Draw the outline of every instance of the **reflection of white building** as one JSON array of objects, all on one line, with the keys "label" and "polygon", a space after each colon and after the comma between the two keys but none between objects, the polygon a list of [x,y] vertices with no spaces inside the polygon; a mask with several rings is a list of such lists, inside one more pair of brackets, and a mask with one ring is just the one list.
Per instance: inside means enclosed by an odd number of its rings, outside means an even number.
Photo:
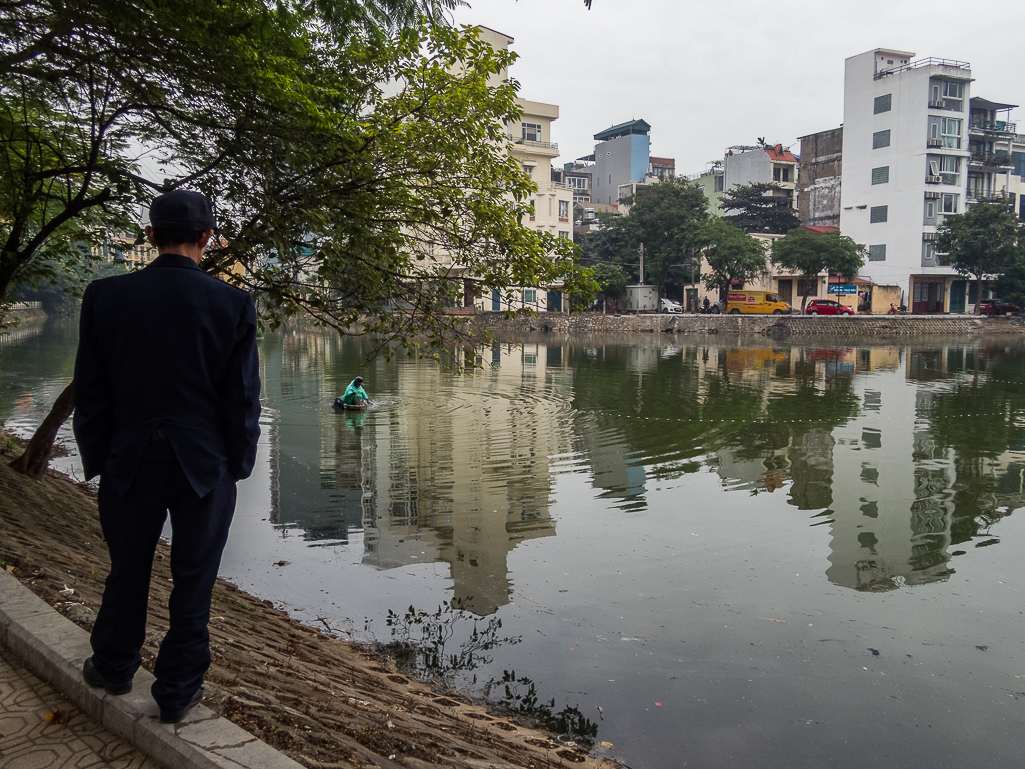
[{"label": "reflection of white building", "polygon": [[[569,432],[559,430],[559,415],[569,409],[570,391],[561,373],[562,347],[531,344],[522,347],[496,346],[484,352],[490,361],[501,367],[455,381],[454,395],[441,402],[430,396],[399,405],[377,429],[377,454],[374,486],[379,490],[373,506],[364,508],[365,562],[384,569],[436,561],[449,563],[455,597],[477,614],[490,614],[509,600],[508,553],[524,540],[555,534],[548,508],[552,486],[548,457],[569,451]],[[448,376],[429,363],[400,365],[398,390],[413,393],[438,393],[440,378]],[[442,390],[452,394],[451,383]]]}]

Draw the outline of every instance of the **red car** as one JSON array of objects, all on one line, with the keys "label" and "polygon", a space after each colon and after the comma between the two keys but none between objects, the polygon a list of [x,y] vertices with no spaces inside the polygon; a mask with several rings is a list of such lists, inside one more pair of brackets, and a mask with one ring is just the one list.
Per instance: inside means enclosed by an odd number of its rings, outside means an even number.
[{"label": "red car", "polygon": [[836,301],[825,299],[817,299],[809,301],[804,312],[809,315],[853,315],[854,311],[850,306],[843,305]]},{"label": "red car", "polygon": [[980,303],[979,310],[980,314],[995,315],[1004,315],[1008,313],[1017,314],[1021,312],[1021,308],[1015,304],[999,299],[995,299],[984,300]]}]

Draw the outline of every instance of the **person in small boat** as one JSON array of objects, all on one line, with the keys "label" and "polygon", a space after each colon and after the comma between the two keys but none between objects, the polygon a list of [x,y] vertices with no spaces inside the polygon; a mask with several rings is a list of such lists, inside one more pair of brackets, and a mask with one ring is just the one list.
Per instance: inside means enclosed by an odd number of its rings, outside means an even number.
[{"label": "person in small boat", "polygon": [[346,405],[363,405],[364,403],[372,403],[367,394],[363,388],[363,376],[357,376],[347,387],[342,398],[342,403]]}]

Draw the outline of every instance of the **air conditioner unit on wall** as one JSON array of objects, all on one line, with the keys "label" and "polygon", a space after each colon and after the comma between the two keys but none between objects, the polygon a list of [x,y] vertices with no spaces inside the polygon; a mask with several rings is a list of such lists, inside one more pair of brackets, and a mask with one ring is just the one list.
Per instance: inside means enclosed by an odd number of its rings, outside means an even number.
[{"label": "air conditioner unit on wall", "polygon": [[926,200],[933,200],[942,198],[942,193],[934,191],[926,191],[924,195]]},{"label": "air conditioner unit on wall", "polygon": [[931,184],[938,184],[942,183],[942,176],[927,175],[925,179],[926,183]]},{"label": "air conditioner unit on wall", "polygon": [[943,100],[930,100],[928,104],[929,104],[929,108],[938,109],[944,109],[944,104]]},{"label": "air conditioner unit on wall", "polygon": [[933,232],[924,232],[923,235],[923,241],[929,242],[930,241],[935,241],[937,238],[937,233]]},{"label": "air conditioner unit on wall", "polygon": [[928,138],[927,141],[927,148],[942,148],[942,140],[938,138]]}]

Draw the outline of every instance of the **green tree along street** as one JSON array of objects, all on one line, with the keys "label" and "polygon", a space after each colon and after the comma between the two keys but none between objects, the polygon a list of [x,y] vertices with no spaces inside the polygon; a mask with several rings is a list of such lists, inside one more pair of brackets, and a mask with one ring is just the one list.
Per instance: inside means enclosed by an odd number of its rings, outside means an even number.
[{"label": "green tree along street", "polygon": [[626,292],[627,280],[627,274],[621,265],[616,264],[598,263],[593,268],[593,274],[598,287],[603,310],[608,300],[620,298]]},{"label": "green tree along street", "polygon": [[720,299],[724,299],[726,293],[734,281],[747,282],[766,270],[766,252],[761,242],[751,237],[725,219],[713,219],[705,226],[702,238],[706,245],[705,254],[709,272],[700,277],[707,291],[718,291]]},{"label": "green tree along street", "polygon": [[[280,4],[273,12],[256,0],[157,2],[96,0],[67,8],[52,0],[0,4],[0,101],[3,177],[0,193],[0,296],[7,297],[17,284],[37,282],[47,264],[72,264],[85,258],[77,243],[101,240],[111,232],[137,230],[136,208],[163,189],[186,185],[214,198],[223,238],[202,266],[260,294],[264,321],[272,327],[288,315],[304,311],[340,330],[353,328],[358,318],[382,338],[411,344],[414,333],[435,348],[461,327],[439,309],[456,301],[468,279],[478,293],[564,280],[568,290],[586,293],[593,285],[574,263],[574,245],[520,225],[533,184],[506,151],[506,125],[519,117],[514,83],[489,84],[515,57],[495,50],[472,35],[431,22],[452,0]],[[415,312],[389,313],[387,301],[406,300]],[[160,183],[146,176],[143,166],[159,168]],[[405,26],[382,27],[395,17]]]},{"label": "green tree along street", "polygon": [[745,232],[752,233],[784,234],[800,226],[800,220],[792,206],[792,194],[780,194],[789,192],[775,182],[736,186],[725,192],[722,199],[722,209],[727,220]]},{"label": "green tree along street", "polygon": [[824,271],[847,278],[854,278],[865,262],[866,248],[838,232],[821,233],[804,227],[791,230],[782,238],[775,241],[772,246],[771,257],[773,264],[798,274],[804,278],[805,291],[802,297],[802,312],[806,306],[812,279]]},{"label": "green tree along street", "polygon": [[[985,276],[997,277],[1006,274],[1003,284],[1009,293],[1020,299],[1025,297],[1025,284],[1021,281],[1025,273],[1022,236],[1025,228],[1009,204],[998,201],[977,201],[964,213],[947,216],[938,231],[937,249],[948,254],[950,265],[961,275],[976,278],[978,300],[982,300],[982,282]],[[978,301],[975,312],[979,312]]]},{"label": "green tree along street", "polygon": [[699,187],[681,178],[671,178],[638,190],[631,205],[629,215],[619,220],[632,234],[636,245],[644,244],[645,270],[651,282],[658,286],[660,295],[664,295],[664,291],[672,270],[686,262],[701,239],[704,225],[708,218],[706,197]]},{"label": "green tree along street", "polygon": [[602,262],[620,264],[632,280],[640,280],[638,249],[642,243],[644,248],[645,280],[659,287],[660,295],[664,295],[666,285],[674,278],[682,283],[682,267],[689,263],[702,241],[704,225],[708,218],[707,200],[700,188],[681,178],[673,178],[639,189],[633,199],[628,216],[599,215],[601,227],[587,235],[583,244],[583,264],[595,264]]},{"label": "green tree along street", "polygon": [[996,290],[1000,297],[1025,308],[1025,254],[1019,254],[998,278],[995,285]]}]

